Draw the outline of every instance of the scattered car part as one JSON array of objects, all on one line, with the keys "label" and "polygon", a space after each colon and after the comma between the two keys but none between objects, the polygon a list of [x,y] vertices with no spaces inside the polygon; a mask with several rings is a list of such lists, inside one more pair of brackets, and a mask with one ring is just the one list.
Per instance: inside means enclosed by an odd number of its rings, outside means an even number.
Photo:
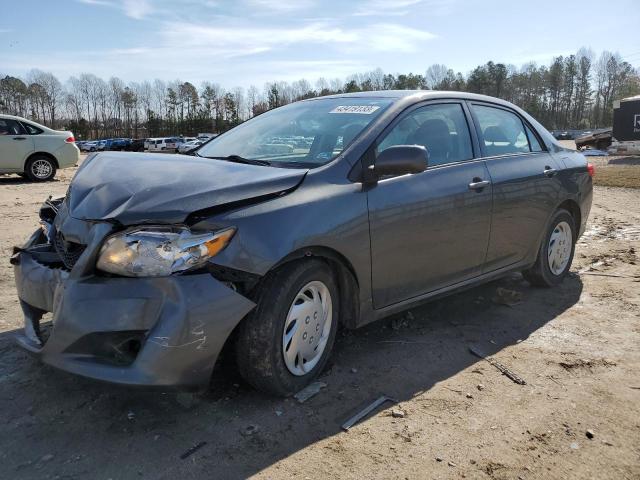
[{"label": "scattered car part", "polygon": [[394,399],[385,395],[383,395],[374,401],[366,407],[351,417],[342,424],[341,427],[344,431],[347,431],[354,425],[371,413],[386,402],[399,403]]},{"label": "scattered car part", "polygon": [[491,357],[485,355],[481,351],[478,346],[469,346],[469,351],[476,356],[485,360],[492,365],[515,383],[522,385],[526,385],[526,381],[521,377],[501,363],[497,361]]}]

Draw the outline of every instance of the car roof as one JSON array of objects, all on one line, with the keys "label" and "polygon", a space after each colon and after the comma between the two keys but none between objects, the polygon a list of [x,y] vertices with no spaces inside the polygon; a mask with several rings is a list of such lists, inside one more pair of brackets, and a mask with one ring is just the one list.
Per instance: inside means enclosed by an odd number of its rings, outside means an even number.
[{"label": "car roof", "polygon": [[433,99],[447,99],[451,98],[471,100],[484,101],[510,106],[512,105],[508,102],[498,98],[479,94],[457,91],[410,90],[380,90],[376,91],[371,91],[344,93],[312,98],[303,101],[315,101],[324,99],[347,98],[370,98],[409,99],[416,101],[421,101]]}]

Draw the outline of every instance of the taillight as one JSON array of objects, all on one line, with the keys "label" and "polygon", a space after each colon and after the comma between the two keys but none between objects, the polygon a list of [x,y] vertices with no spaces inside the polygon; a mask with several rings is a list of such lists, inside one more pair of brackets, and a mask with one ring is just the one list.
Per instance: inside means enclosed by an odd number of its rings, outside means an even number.
[{"label": "taillight", "polygon": [[595,173],[595,168],[593,164],[589,163],[588,162],[587,167],[588,173],[590,177],[594,177]]},{"label": "taillight", "polygon": [[75,142],[75,138],[72,136],[68,137],[65,141],[67,143],[73,143]]}]

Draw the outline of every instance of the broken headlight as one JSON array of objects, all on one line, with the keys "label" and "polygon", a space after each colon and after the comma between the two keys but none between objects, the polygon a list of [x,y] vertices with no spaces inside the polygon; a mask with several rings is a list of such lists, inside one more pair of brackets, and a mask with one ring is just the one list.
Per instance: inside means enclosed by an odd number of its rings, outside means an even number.
[{"label": "broken headlight", "polygon": [[107,238],[102,247],[97,262],[97,268],[103,271],[119,275],[134,277],[158,277],[201,267],[211,258],[225,248],[235,233],[236,229],[232,227],[215,233],[193,233],[188,228],[156,227],[141,227],[141,228],[120,233]]}]

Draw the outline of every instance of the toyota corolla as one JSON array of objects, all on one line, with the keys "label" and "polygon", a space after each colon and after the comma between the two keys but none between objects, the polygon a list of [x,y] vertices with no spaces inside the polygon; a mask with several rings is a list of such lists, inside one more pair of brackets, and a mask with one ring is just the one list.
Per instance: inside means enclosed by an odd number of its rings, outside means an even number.
[{"label": "toyota corolla", "polygon": [[46,200],[40,212],[41,226],[11,258],[26,326],[17,341],[48,364],[86,377],[128,385],[194,388],[207,384],[222,348],[234,355],[241,375],[256,388],[278,395],[290,395],[308,384],[325,367],[339,327],[355,328],[433,298],[520,270],[533,285],[552,287],[563,281],[570,267],[577,238],[583,233],[591,205],[593,169],[580,153],[564,149],[535,119],[514,105],[496,98],[456,92],[390,91],[339,95],[297,102],[257,116],[204,145],[192,156],[107,152],[90,155],[77,172],[64,198]]}]

